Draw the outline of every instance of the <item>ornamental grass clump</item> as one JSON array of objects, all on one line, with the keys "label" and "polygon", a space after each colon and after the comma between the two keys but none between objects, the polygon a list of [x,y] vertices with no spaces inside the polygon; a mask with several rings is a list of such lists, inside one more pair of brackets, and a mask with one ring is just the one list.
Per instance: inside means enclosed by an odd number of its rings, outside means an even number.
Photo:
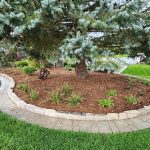
[{"label": "ornamental grass clump", "polygon": [[32,89],[30,95],[31,100],[37,100],[39,97],[38,93],[37,92],[37,91]]},{"label": "ornamental grass clump", "polygon": [[68,102],[70,106],[75,106],[81,103],[83,99],[83,97],[79,94],[74,93],[68,98]]},{"label": "ornamental grass clump", "polygon": [[71,86],[66,83],[62,86],[62,89],[61,89],[64,96],[68,96],[71,95],[73,90]]},{"label": "ornamental grass clump", "polygon": [[19,83],[17,86],[17,88],[21,90],[26,93],[29,93],[31,90],[26,83]]},{"label": "ornamental grass clump", "polygon": [[56,104],[60,103],[61,101],[61,96],[60,91],[53,91],[52,95],[51,93],[51,99],[50,97],[51,102],[55,103]]}]

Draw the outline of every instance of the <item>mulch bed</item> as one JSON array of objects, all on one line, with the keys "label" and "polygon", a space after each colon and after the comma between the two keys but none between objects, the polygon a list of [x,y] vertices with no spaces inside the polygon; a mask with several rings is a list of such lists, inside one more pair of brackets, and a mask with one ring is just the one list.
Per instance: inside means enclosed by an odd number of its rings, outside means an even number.
[{"label": "mulch bed", "polygon": [[[79,80],[76,76],[74,71],[67,71],[62,68],[52,68],[50,75],[47,80],[41,81],[43,80],[38,79],[38,72],[30,76],[25,74],[19,69],[10,69],[8,68],[4,69],[0,69],[0,73],[4,73],[10,76],[14,79],[17,84],[24,82],[28,83],[29,87],[35,90],[39,93],[39,100],[31,101],[28,94],[26,94],[15,86],[14,90],[17,95],[26,102],[32,104],[42,107],[47,108],[54,109],[60,111],[70,112],[102,113],[106,114],[107,113],[112,113],[116,112],[117,113],[122,112],[128,110],[133,110],[141,108],[146,105],[150,105],[150,86],[146,86],[140,81],[136,80],[135,84],[129,90],[128,85],[128,77],[123,76],[121,75],[101,73],[90,73],[89,77],[84,80]],[[70,106],[67,102],[63,102],[58,104],[55,104],[50,101],[50,96],[52,92],[60,89],[64,83],[69,84],[76,92],[81,94],[85,98],[79,105],[75,106]],[[117,90],[118,96],[110,97],[114,102],[114,106],[111,108],[104,108],[98,105],[97,100],[104,98],[108,98],[106,95],[106,91],[111,90],[109,89]],[[138,104],[130,105],[124,100],[124,96],[129,96],[133,95],[139,98],[140,102]],[[140,90],[144,91],[144,96],[140,96]]]}]

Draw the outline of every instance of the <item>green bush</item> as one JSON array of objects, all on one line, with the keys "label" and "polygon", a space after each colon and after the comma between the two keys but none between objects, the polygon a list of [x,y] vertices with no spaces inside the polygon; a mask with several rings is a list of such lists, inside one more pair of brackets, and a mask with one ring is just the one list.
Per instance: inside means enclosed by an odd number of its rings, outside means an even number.
[{"label": "green bush", "polygon": [[98,99],[98,104],[103,107],[113,107],[114,105],[113,100],[109,99],[100,99],[99,101]]},{"label": "green bush", "polygon": [[124,97],[125,101],[129,104],[137,104],[139,101],[140,100],[136,97],[132,95],[130,96],[126,96]]},{"label": "green bush", "polygon": [[38,93],[34,90],[31,90],[30,97],[32,100],[37,100],[39,97]]},{"label": "green bush", "polygon": [[61,102],[61,96],[59,91],[54,91],[51,96],[51,100],[52,102],[57,104]]},{"label": "green bush", "polygon": [[146,86],[150,86],[150,81],[144,80],[141,82]]},{"label": "green bush", "polygon": [[107,96],[117,96],[117,90],[110,89],[112,90],[108,90],[106,93]]},{"label": "green bush", "polygon": [[111,60],[107,60],[97,59],[95,60],[91,63],[88,65],[88,69],[90,69],[92,71],[99,72],[112,73],[116,71],[120,68],[119,64]]},{"label": "green bush", "polygon": [[62,91],[65,96],[71,95],[71,94],[73,90],[71,86],[66,83],[62,86]]},{"label": "green bush", "polygon": [[25,60],[21,60],[23,61],[16,61],[15,64],[16,67],[21,67],[22,68],[26,66],[28,66],[28,62]]},{"label": "green bush", "polygon": [[17,89],[18,88],[25,92],[25,93],[29,93],[31,90],[26,83],[21,83],[17,85]]},{"label": "green bush", "polygon": [[73,68],[71,64],[67,64],[66,63],[65,68],[67,71],[72,71],[73,69]]},{"label": "green bush", "polygon": [[68,99],[69,105],[71,106],[75,106],[82,102],[83,98],[82,99],[81,95],[77,94],[72,94]]},{"label": "green bush", "polygon": [[29,75],[35,72],[36,70],[36,68],[27,66],[26,66],[24,68],[23,66],[24,73],[29,74]]}]

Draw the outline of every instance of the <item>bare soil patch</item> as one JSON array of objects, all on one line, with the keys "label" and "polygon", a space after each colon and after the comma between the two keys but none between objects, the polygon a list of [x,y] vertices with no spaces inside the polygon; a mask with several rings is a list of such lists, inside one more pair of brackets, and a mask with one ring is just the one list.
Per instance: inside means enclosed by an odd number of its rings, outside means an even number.
[{"label": "bare soil patch", "polygon": [[[23,73],[21,70],[17,69],[8,68],[6,69],[0,69],[0,73],[4,73],[12,77],[16,81],[16,85],[20,83],[25,82],[33,89],[39,93],[39,97],[38,100],[32,101],[29,97],[29,95],[25,93],[21,90],[15,87],[14,92],[22,99],[26,102],[35,105],[46,108],[54,109],[58,111],[72,112],[89,113],[112,113],[116,112],[117,113],[122,112],[128,110],[138,109],[144,107],[142,106],[150,105],[150,86],[145,85],[138,79],[131,88],[129,88],[128,77],[123,76],[121,75],[101,73],[90,73],[89,77],[84,80],[79,80],[76,76],[74,71],[67,71],[62,68],[52,68],[49,76],[47,80],[41,81],[43,80],[38,79],[38,72],[30,76]],[[65,101],[61,103],[57,104],[51,103],[50,99],[52,92],[60,89],[64,83],[69,84],[76,92],[81,94],[85,99],[79,105],[75,106],[71,106]],[[104,108],[98,105],[98,100],[103,98],[111,98],[114,102],[114,106],[110,108]],[[124,99],[125,96],[129,96],[131,95],[137,96],[140,101],[138,104],[134,104],[132,105],[127,103]],[[106,96],[106,92],[112,89],[117,91],[118,95],[111,97]],[[145,95],[141,96],[140,91],[142,91]]]}]

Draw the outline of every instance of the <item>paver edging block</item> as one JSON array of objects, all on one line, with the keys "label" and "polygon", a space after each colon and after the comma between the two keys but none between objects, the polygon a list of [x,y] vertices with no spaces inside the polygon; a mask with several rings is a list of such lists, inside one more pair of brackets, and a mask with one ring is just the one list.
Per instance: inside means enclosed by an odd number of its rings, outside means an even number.
[{"label": "paver edging block", "polygon": [[132,110],[126,111],[119,113],[109,113],[105,115],[106,114],[100,114],[84,113],[83,115],[79,113],[80,114],[71,113],[67,113],[59,112],[53,109],[49,109],[43,108],[29,104],[28,104],[22,100],[13,92],[13,88],[15,87],[15,83],[13,79],[7,75],[3,74],[0,73],[0,76],[2,76],[11,82],[8,89],[7,90],[8,95],[12,101],[14,103],[18,106],[17,107],[28,110],[28,111],[43,115],[52,117],[61,118],[77,120],[93,120],[97,121],[110,120],[121,120],[129,118],[136,118],[134,117],[145,115],[150,113],[150,105],[148,106],[143,106],[145,107],[137,110]]}]

